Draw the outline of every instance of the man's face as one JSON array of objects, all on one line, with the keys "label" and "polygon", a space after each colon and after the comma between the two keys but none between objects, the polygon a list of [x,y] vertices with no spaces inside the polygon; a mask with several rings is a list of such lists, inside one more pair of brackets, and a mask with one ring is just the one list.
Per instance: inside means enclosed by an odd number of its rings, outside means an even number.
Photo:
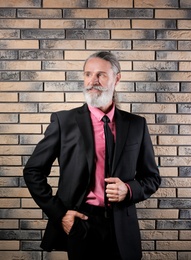
[{"label": "man's face", "polygon": [[86,63],[84,70],[84,92],[85,98],[88,104],[97,107],[104,107],[109,105],[110,106],[112,102],[114,89],[120,78],[120,74],[115,74],[112,69],[111,63],[100,58],[90,58]]}]

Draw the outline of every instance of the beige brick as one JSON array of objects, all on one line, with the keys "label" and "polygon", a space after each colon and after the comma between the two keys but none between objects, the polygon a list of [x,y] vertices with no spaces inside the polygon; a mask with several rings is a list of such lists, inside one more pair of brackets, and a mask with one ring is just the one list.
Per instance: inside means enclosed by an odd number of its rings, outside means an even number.
[{"label": "beige brick", "polygon": [[39,61],[1,61],[0,69],[1,68],[3,70],[32,70],[30,69],[35,70],[40,70],[41,68],[41,62]]},{"label": "beige brick", "polygon": [[174,188],[161,188],[161,186],[153,196],[154,197],[159,198],[157,197],[162,198],[175,198],[176,196],[176,189]]},{"label": "beige brick", "polygon": [[154,146],[155,155],[157,156],[164,155],[169,155],[167,156],[173,155],[177,155],[177,149],[176,147],[166,146]]},{"label": "beige brick", "polygon": [[156,73],[154,72],[138,72],[132,71],[134,72],[123,72],[121,73],[122,77],[121,79],[122,81],[126,80],[131,81],[155,81],[156,77]]},{"label": "beige brick", "polygon": [[37,105],[35,104],[28,104],[12,103],[0,103],[0,111],[3,112],[12,112],[10,113],[15,112],[37,112]]},{"label": "beige brick", "polygon": [[33,2],[32,0],[32,2],[29,0],[19,0],[21,1],[15,0],[8,0],[4,1],[0,1],[0,7],[14,7],[14,8],[18,7],[16,8],[21,7],[40,7],[40,1],[39,4],[37,0],[37,2]]},{"label": "beige brick", "polygon": [[45,252],[45,254],[44,254],[48,260],[68,260],[67,253],[65,252],[54,251],[50,252]]},{"label": "beige brick", "polygon": [[156,58],[159,60],[177,60],[175,61],[181,60],[179,61],[186,60],[191,60],[191,52],[177,51],[176,52],[172,51],[167,51],[169,52],[161,52],[161,55],[158,57]]},{"label": "beige brick", "polygon": [[133,6],[132,0],[117,0],[119,1],[113,0],[107,1],[99,0],[95,0],[90,2],[90,7],[108,8],[121,8],[119,7],[128,8],[132,8]]},{"label": "beige brick", "polygon": [[180,240],[191,240],[191,231],[189,230],[183,230],[185,231],[181,230],[180,231]]},{"label": "beige brick", "polygon": [[173,41],[158,41],[154,40],[156,41],[150,40],[151,41],[145,40],[134,40],[133,43],[133,50],[166,50],[173,49],[171,50],[175,49],[175,45]]},{"label": "beige brick", "polygon": [[152,238],[152,239],[157,240],[178,240],[178,231],[171,231],[157,230],[159,231],[153,230],[143,230],[145,231],[141,231],[141,237],[144,241],[144,239],[149,240]]},{"label": "beige brick", "polygon": [[47,72],[49,71],[44,72],[46,71],[35,72],[31,71],[32,72],[21,72],[21,80],[35,80],[40,81],[38,80],[42,81],[41,80],[47,81],[52,80],[56,81],[65,80],[65,74],[64,72],[52,71]]},{"label": "beige brick", "polygon": [[34,92],[36,93],[32,92],[34,93],[21,93],[19,96],[19,100],[22,102],[55,102],[55,101],[59,102],[63,102],[64,100],[64,94],[62,93],[50,93],[42,92],[44,93]]},{"label": "beige brick", "polygon": [[182,71],[190,71],[191,66],[191,62],[179,62],[179,70]]},{"label": "beige brick", "polygon": [[172,176],[176,176],[177,178],[178,174],[178,168],[176,167],[160,167],[159,169],[161,177],[162,175],[163,177],[167,176],[165,177],[170,176],[168,177]]},{"label": "beige brick", "polygon": [[39,107],[39,111],[42,113],[48,112],[49,113],[55,112],[61,110],[69,110],[73,108],[79,107],[80,106],[84,104],[82,103],[43,103],[45,104],[40,104]]},{"label": "beige brick", "polygon": [[78,49],[78,53],[80,49],[85,49],[85,41],[83,40],[42,40],[42,49],[62,49],[66,50],[68,49],[73,50]]},{"label": "beige brick", "polygon": [[191,166],[191,157],[161,157],[161,166],[180,166],[178,167],[185,166]]},{"label": "beige brick", "polygon": [[0,146],[0,154],[5,155],[19,155],[28,154],[30,155],[34,149],[34,147],[32,146],[28,146],[24,145],[26,146],[16,145],[13,146],[9,145],[2,145],[4,146]]},{"label": "beige brick", "polygon": [[48,20],[45,19],[41,20],[41,28],[46,29],[61,29],[65,28],[63,29],[72,28],[84,28],[84,21],[80,19],[81,20],[75,20],[77,19],[73,20],[66,19],[62,20],[64,19],[54,19]]},{"label": "beige brick", "polygon": [[177,197],[182,198],[180,197],[189,198],[191,197],[191,191],[190,187],[188,188],[178,188],[177,191]]},{"label": "beige brick", "polygon": [[41,82],[37,83],[39,82],[1,82],[0,87],[0,91],[4,91],[8,92],[15,91],[37,91],[37,90],[41,91],[42,89],[42,84]]},{"label": "beige brick", "polygon": [[0,102],[17,102],[18,101],[18,97],[17,93],[1,93],[0,98]]},{"label": "beige brick", "polygon": [[34,123],[36,124],[41,123],[39,124],[44,123],[49,123],[50,121],[50,113],[46,114],[42,113],[36,113],[34,114],[20,114],[20,123],[27,123],[31,124]]},{"label": "beige brick", "polygon": [[185,114],[180,115],[176,114],[178,115],[167,115],[165,116],[166,120],[165,119],[166,123],[170,123],[185,124],[190,124],[191,122],[191,115],[183,115]]},{"label": "beige brick", "polygon": [[0,165],[3,166],[7,166],[16,165],[14,166],[18,165],[21,165],[21,157],[19,156],[0,156]]},{"label": "beige brick", "polygon": [[34,135],[21,135],[20,138],[20,143],[23,144],[29,144],[27,145],[31,144],[35,144],[34,145],[38,143],[43,137],[43,135],[36,135],[32,134]]},{"label": "beige brick", "polygon": [[176,1],[166,0],[155,1],[151,0],[134,0],[134,7],[137,8],[174,8],[179,6],[177,4],[176,6]]},{"label": "beige brick", "polygon": [[18,114],[0,114],[0,122],[3,123],[18,123]]},{"label": "beige brick", "polygon": [[23,174],[23,167],[14,166],[10,166],[10,168],[7,164],[7,166],[1,166],[1,176],[7,176],[5,177],[12,176],[22,176]]},{"label": "beige brick", "polygon": [[178,217],[178,209],[137,209],[138,217],[142,219],[177,219]]},{"label": "beige brick", "polygon": [[19,141],[18,136],[18,135],[0,135],[0,144],[18,144],[18,139]]},{"label": "beige brick", "polygon": [[173,30],[167,30],[169,31],[165,31],[162,33],[162,37],[159,36],[158,38],[166,39],[170,40],[170,39],[174,40],[179,39],[186,40],[190,40],[191,38],[191,32],[190,32],[187,30],[181,30],[177,31]]},{"label": "beige brick", "polygon": [[165,93],[162,93],[158,94],[159,101],[162,102],[168,102],[173,103],[175,102],[180,103],[184,102],[183,103],[191,102],[191,93],[167,93],[163,94]]},{"label": "beige brick", "polygon": [[[111,39],[145,39],[145,31],[141,30],[129,30],[125,29],[127,30],[111,30]],[[153,39],[154,39],[154,35],[153,37],[150,38]]]},{"label": "beige brick", "polygon": [[[14,241],[8,240],[9,241],[5,240],[3,241],[2,239],[0,242],[0,250],[19,250],[20,246],[20,242],[16,240],[12,240]],[[1,255],[2,257],[2,254]]]},{"label": "beige brick", "polygon": [[179,20],[178,19],[177,24],[178,29],[191,29],[191,21],[189,20]]},{"label": "beige brick", "polygon": [[6,40],[0,40],[0,45],[4,46],[4,49],[30,49],[28,48],[33,49],[38,49],[38,41],[36,40],[10,40],[12,41]]},{"label": "beige brick", "polygon": [[66,0],[57,0],[56,2],[53,0],[44,0],[43,3],[43,7],[46,8],[46,7],[51,8],[51,7],[54,8],[77,8],[82,7],[83,0],[82,3],[78,0],[72,0],[74,1]]},{"label": "beige brick", "polygon": [[87,28],[94,29],[98,28],[107,29],[125,29],[130,28],[130,20],[128,19],[117,20],[113,19],[108,19],[90,20],[87,19]]},{"label": "beige brick", "polygon": [[168,9],[166,10],[162,9],[158,9],[158,11],[156,8],[155,13],[155,18],[158,18],[156,19],[161,18],[168,19],[172,18],[175,19],[179,19],[183,18],[183,19],[188,16],[188,11],[186,10],[177,9],[177,10]]},{"label": "beige brick", "polygon": [[[47,220],[43,220],[39,219],[41,220],[24,220],[24,223],[27,224],[27,229],[33,229],[31,230],[41,229],[45,229],[47,224]],[[23,221],[21,219],[21,225]]]},{"label": "beige brick", "polygon": [[[159,29],[166,29],[167,23],[167,22],[172,23],[172,20],[163,20],[151,19],[147,20],[139,19],[133,19],[132,22],[132,28],[135,29],[156,29],[154,30]],[[151,45],[150,47],[152,47]]]},{"label": "beige brick", "polygon": [[139,220],[139,223],[140,229],[151,229],[149,230],[154,229],[155,229],[155,220]]},{"label": "beige brick", "polygon": [[31,210],[23,209],[10,209],[8,213],[7,211],[7,218],[14,218],[18,219],[16,218],[24,219],[28,218],[29,219],[37,219],[42,218],[42,211],[39,209],[29,209]]},{"label": "beige brick", "polygon": [[168,144],[173,145],[171,144],[176,145],[191,145],[191,140],[190,136],[182,136],[178,135],[180,136],[159,136],[159,144],[162,145],[170,145]]},{"label": "beige brick", "polygon": [[[0,190],[0,194],[2,198],[14,198],[14,197],[16,198],[31,197],[27,188],[13,187],[9,187],[11,188],[3,188]],[[19,210],[18,212],[20,212]],[[23,211],[24,213],[24,210]]]},{"label": "beige brick", "polygon": [[81,60],[85,61],[89,56],[90,55],[94,53],[95,51],[96,50],[92,51],[94,50],[90,51],[84,51],[80,50],[80,51],[75,50],[75,47],[73,51],[70,51],[66,50],[65,53],[65,60]]},{"label": "beige brick", "polygon": [[151,199],[146,200],[141,202],[136,205],[137,208],[157,208],[157,199],[149,198]]},{"label": "beige brick", "polygon": [[85,62],[75,61],[47,61],[49,62],[44,62],[43,65],[43,69],[46,70],[59,70],[61,69],[65,71],[66,70],[82,70],[84,63]]},{"label": "beige brick", "polygon": [[74,93],[67,93],[65,94],[65,98],[66,102],[84,102],[85,101],[83,93],[76,93],[72,92]]},{"label": "beige brick", "polygon": [[[19,220],[12,220],[8,219],[4,220],[6,219],[1,219],[0,222],[0,228],[3,229],[18,229],[19,227]],[[2,256],[2,253],[1,254]]]},{"label": "beige brick", "polygon": [[190,250],[191,246],[191,241],[157,241],[156,244],[156,249],[159,250]]},{"label": "beige brick", "polygon": [[22,199],[22,208],[39,208],[39,207],[32,198],[26,198]]},{"label": "beige brick", "polygon": [[8,133],[16,134],[23,133],[21,134],[26,133],[33,133],[33,134],[35,133],[40,134],[41,132],[41,126],[36,124],[24,124],[20,125],[14,124],[8,124],[6,125],[0,125],[1,133],[5,134]]},{"label": "beige brick", "polygon": [[[12,28],[10,29],[14,28],[18,29],[19,28],[39,28],[39,20],[35,19],[37,20],[27,19],[1,19],[0,22],[0,28]],[[20,44],[24,41],[23,40],[19,42],[21,43]]]},{"label": "beige brick", "polygon": [[155,94],[153,93],[118,93],[118,98],[119,102],[132,102],[130,103],[137,102],[155,102]]},{"label": "beige brick", "polygon": [[159,72],[158,75],[158,80],[161,81],[170,81],[168,80],[173,81],[190,81],[191,76],[191,72],[175,72],[177,73],[171,72],[167,72],[163,73]]},{"label": "beige brick", "polygon": [[[20,206],[20,199],[9,199],[5,198],[7,199],[0,199],[1,208],[19,208]],[[3,186],[2,184],[4,183],[4,185],[5,186],[7,186],[5,182],[4,182],[3,181],[4,178],[1,178],[0,181],[0,186]]]},{"label": "beige brick", "polygon": [[116,55],[119,60],[119,61],[126,60],[126,61],[131,60],[129,61],[135,60],[133,61],[140,60],[138,61],[143,60],[154,60],[155,58],[155,52],[153,51],[140,51],[142,52],[138,51],[114,51],[113,53]]},{"label": "beige brick", "polygon": [[157,252],[155,249],[155,251],[151,252],[153,251],[143,251],[143,260],[159,260],[163,259],[174,260],[178,258],[176,258],[177,256],[177,252],[175,251],[176,252],[161,251]]},{"label": "beige brick", "polygon": [[176,113],[176,105],[174,104],[156,104],[150,103],[152,104],[133,104],[132,107],[132,111],[136,113],[138,112],[145,113]]}]

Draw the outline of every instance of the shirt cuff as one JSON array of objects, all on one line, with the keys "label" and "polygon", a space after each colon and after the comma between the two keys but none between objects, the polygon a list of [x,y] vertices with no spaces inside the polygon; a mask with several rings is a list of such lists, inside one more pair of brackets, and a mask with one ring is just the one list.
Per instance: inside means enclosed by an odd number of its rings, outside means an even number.
[{"label": "shirt cuff", "polygon": [[125,183],[125,185],[126,185],[128,189],[127,198],[130,200],[132,197],[132,191],[129,185],[130,184]]}]

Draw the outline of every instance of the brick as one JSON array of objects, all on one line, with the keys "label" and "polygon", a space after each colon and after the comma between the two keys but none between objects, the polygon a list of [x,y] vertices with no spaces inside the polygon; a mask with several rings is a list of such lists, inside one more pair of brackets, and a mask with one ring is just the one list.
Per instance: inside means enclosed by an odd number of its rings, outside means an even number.
[{"label": "brick", "polygon": [[85,0],[80,0],[82,1],[76,0],[71,1],[69,0],[57,0],[56,2],[53,0],[44,0],[43,3],[43,7],[54,8],[80,8],[87,7],[87,1]]},{"label": "brick", "polygon": [[126,60],[126,61],[131,60],[129,61],[134,60],[154,60],[154,51],[141,51],[143,52],[137,51],[113,51],[113,52],[119,60],[119,61]]},{"label": "brick", "polygon": [[32,209],[28,210],[24,209],[12,209],[6,210],[8,209],[2,209],[1,214],[1,218],[11,218],[9,219],[14,218],[12,219],[16,218],[27,219],[25,218],[30,219],[37,219],[42,218],[42,211],[37,209]]},{"label": "brick", "polygon": [[191,168],[189,167],[180,167],[179,170],[179,176],[183,176],[186,177],[187,176],[191,176],[191,170],[190,172]]},{"label": "brick", "polygon": [[183,240],[190,240],[191,236],[191,231],[185,230],[187,231],[180,231],[180,239]]},{"label": "brick", "polygon": [[12,220],[6,219],[8,220],[0,220],[0,228],[3,229],[18,229],[19,227],[19,221],[17,220]]},{"label": "brick", "polygon": [[42,91],[43,87],[41,82],[1,82],[0,87],[0,91],[4,91],[8,92],[17,91],[21,92],[24,91]]},{"label": "brick", "polygon": [[190,8],[191,6],[191,2],[188,0],[181,0],[180,3],[180,7],[183,8]]},{"label": "brick", "polygon": [[176,209],[170,209],[166,210],[165,208],[165,210],[161,209],[137,209],[138,217],[142,219],[165,219],[163,218],[168,219],[176,219],[178,216],[178,209],[174,210]]},{"label": "brick", "polygon": [[155,197],[163,197],[167,198],[165,197],[171,198],[172,196],[172,198],[176,197],[176,189],[174,188],[161,188],[157,190],[157,192],[152,196]]},{"label": "brick", "polygon": [[41,126],[36,124],[37,125],[32,124],[34,125],[24,124],[20,125],[16,124],[12,124],[2,125],[1,123],[0,127],[1,133],[17,133],[15,134],[20,133],[41,133]]},{"label": "brick", "polygon": [[[120,29],[124,28],[125,29],[129,28],[130,30],[130,19],[115,20],[113,19],[101,19],[97,20],[93,19],[87,19],[86,24],[86,28],[89,29]],[[117,4],[116,1],[115,3]]]},{"label": "brick", "polygon": [[191,83],[187,82],[182,82],[181,85],[181,92],[191,92]]},{"label": "brick", "polygon": [[157,251],[158,250],[189,250],[191,246],[191,241],[163,241],[165,242],[161,241],[157,241],[156,244]]},{"label": "brick", "polygon": [[177,45],[176,41],[159,41],[149,40],[151,41],[145,40],[134,40],[133,43],[133,50],[175,50],[177,49]]},{"label": "brick", "polygon": [[65,94],[65,98],[66,102],[84,102],[85,100],[84,101],[84,97],[83,93],[78,94],[80,93],[76,93],[72,92],[74,93],[67,93]]},{"label": "brick", "polygon": [[191,166],[191,158],[189,157],[161,157],[161,166],[180,166],[178,167],[183,166]]},{"label": "brick", "polygon": [[15,165],[13,166],[21,165],[21,158],[18,156],[0,156],[0,165],[3,166],[8,166]]},{"label": "brick", "polygon": [[161,177],[162,176],[170,176],[168,177],[173,176],[171,177],[175,176],[178,176],[178,171],[176,167],[160,167],[159,169]]},{"label": "brick", "polygon": [[84,40],[41,40],[41,49],[60,49],[64,50],[73,49],[85,49],[85,44]]},{"label": "brick", "polygon": [[[22,208],[34,208],[32,209],[36,208],[40,208],[38,206],[32,198],[28,199],[22,199]],[[34,223],[33,223],[34,225],[36,224]],[[26,229],[26,228],[27,227],[23,228]],[[36,222],[37,224],[37,219]]]},{"label": "brick", "polygon": [[132,103],[137,102],[154,102],[155,98],[155,97],[154,93],[148,93],[150,94],[146,93],[145,94],[143,93],[118,93],[118,98],[119,102],[123,102],[128,103],[128,102]]},{"label": "brick", "polygon": [[167,29],[176,29],[176,20],[162,20],[152,19],[147,20],[139,19],[133,19],[132,22],[132,28],[135,29]]},{"label": "brick", "polygon": [[159,125],[156,124],[152,125],[148,125],[149,131],[151,135],[154,134],[158,134],[162,135],[169,134],[171,135],[178,134],[178,125]]},{"label": "brick", "polygon": [[42,64],[43,71],[44,70],[60,70],[61,67],[63,71],[67,70],[82,70],[84,62],[76,61],[44,61]]},{"label": "brick", "polygon": [[191,38],[191,32],[187,30],[177,30],[179,31],[175,30],[161,30],[157,31],[157,39],[163,39],[174,40],[178,39],[183,40],[190,40]]},{"label": "brick", "polygon": [[144,240],[150,240],[151,236],[153,238],[151,239],[160,240],[178,240],[178,231],[168,231],[158,230],[160,231],[152,230],[145,231],[147,230],[141,232],[141,238]]},{"label": "brick", "polygon": [[185,199],[185,197],[183,201],[183,199],[171,199],[167,198],[169,199],[160,199],[159,202],[159,208],[182,208],[180,209],[190,208],[191,204],[191,201],[189,199]]},{"label": "brick", "polygon": [[139,220],[139,225],[141,230],[144,229],[151,229],[149,230],[154,229],[155,229],[155,221],[153,220]]},{"label": "brick", "polygon": [[[0,176],[0,186],[2,186],[7,187],[5,186],[14,187],[18,187],[18,183],[19,185],[18,180],[19,182],[18,178],[12,177],[13,178],[8,177],[10,178],[1,178]],[[0,154],[2,154],[2,146],[0,146],[1,152],[0,150]],[[5,148],[6,150],[6,147]],[[5,153],[6,155],[6,152]]]},{"label": "brick", "polygon": [[[21,220],[20,225],[21,223],[21,229],[34,229],[32,230],[41,229],[45,229],[47,222],[46,220],[33,220],[35,221],[29,220]],[[29,202],[29,206],[30,204],[29,199],[25,199],[23,200],[27,202],[25,203]],[[26,206],[27,208],[27,203]],[[30,200],[31,202],[31,199]]]},{"label": "brick", "polygon": [[158,50],[157,55],[157,60],[177,60],[175,61],[180,60],[180,61],[183,60],[191,60],[191,52],[185,52],[181,51],[173,52],[174,51],[170,52],[159,52]]},{"label": "brick", "polygon": [[2,48],[2,47],[6,49],[38,49],[38,41],[36,40],[11,40],[13,41],[5,40],[0,40],[0,48]]},{"label": "brick", "polygon": [[43,8],[45,9],[18,9],[17,12],[17,17],[20,18],[36,18],[40,19],[45,18],[62,18],[62,11],[59,9],[47,9]]},{"label": "brick", "polygon": [[181,157],[183,155],[187,156],[191,155],[191,148],[189,147],[179,147],[178,152],[178,153]]},{"label": "brick", "polygon": [[19,39],[20,37],[20,31],[18,30],[13,30],[9,29],[7,30],[0,30],[0,39],[9,39],[7,38],[12,39]]},{"label": "brick", "polygon": [[8,146],[4,145],[5,146],[0,146],[0,154],[7,155],[20,155],[25,154],[25,155],[29,154],[30,155],[34,149],[34,147],[32,146],[23,146],[19,145],[21,146],[13,145],[15,146],[7,145]]},{"label": "brick", "polygon": [[46,260],[53,260],[57,259],[60,260],[58,259],[63,260],[68,260],[67,253],[65,252],[53,251],[51,252],[44,252],[44,256],[48,259]]},{"label": "brick", "polygon": [[23,174],[22,169],[24,168],[17,166],[9,166],[11,167],[7,166],[1,166],[0,168],[1,172],[1,176],[7,176],[5,177],[10,176],[22,176]]},{"label": "brick", "polygon": [[1,60],[7,60],[11,59],[12,60],[17,59],[17,51],[13,50],[14,51],[10,50],[0,50],[0,56]]},{"label": "brick", "polygon": [[2,1],[0,3],[0,7],[15,7],[13,8],[20,7],[40,7],[41,5],[41,0],[35,0],[31,2],[30,0],[23,0],[19,1],[13,0],[6,0],[6,2]]},{"label": "brick", "polygon": [[22,104],[16,103],[16,106],[15,103],[7,103],[9,104],[4,103],[0,103],[0,111],[5,112],[37,112],[37,105],[35,104]]},{"label": "brick", "polygon": [[180,219],[190,219],[191,213],[190,209],[180,209]]},{"label": "brick", "polygon": [[35,92],[31,93],[21,93],[19,96],[19,101],[24,102],[55,102],[53,101],[63,102],[64,100],[64,94],[62,93],[49,93],[41,92],[43,93]]},{"label": "brick", "polygon": [[[1,253],[2,259],[30,259],[41,260],[41,252],[39,251],[12,251],[17,249],[16,248],[10,248],[10,251],[2,251]],[[16,242],[14,241],[13,241],[14,243]]]},{"label": "brick", "polygon": [[179,19],[184,18],[182,19],[189,18],[191,17],[191,11],[189,10],[182,10],[178,9],[176,10],[166,9],[168,10],[161,9],[157,9],[159,10],[155,10],[155,17],[158,18],[168,19],[173,18]]},{"label": "brick", "polygon": [[141,245],[142,247],[142,249],[143,251],[148,250],[148,251],[155,250],[155,246],[154,241],[142,241]]},{"label": "brick", "polygon": [[189,115],[157,115],[157,123],[170,123],[185,124],[190,124],[191,122],[191,116]]},{"label": "brick", "polygon": [[191,194],[191,192],[190,188],[178,188],[177,191],[177,197],[179,198],[183,197],[186,198],[190,198]]},{"label": "brick", "polygon": [[52,19],[50,20],[45,19],[41,20],[41,28],[45,29],[49,28],[47,29],[61,29],[65,28],[63,29],[72,28],[83,28],[85,27],[84,20],[80,19],[79,20],[75,19],[76,20],[64,19],[65,20],[61,19]]},{"label": "brick", "polygon": [[21,28],[39,28],[39,20],[35,19],[13,19],[15,20],[11,19],[1,19],[0,22],[0,28],[12,28],[10,29],[14,28],[18,29]]},{"label": "brick", "polygon": [[191,130],[191,126],[189,125],[180,125],[180,131],[179,129],[180,133],[181,134],[190,134]]},{"label": "brick", "polygon": [[1,71],[0,74],[0,80],[3,81],[15,81],[19,80],[20,76],[19,77],[19,72],[17,72],[11,71],[13,72],[5,71]]},{"label": "brick", "polygon": [[28,81],[33,80],[40,81],[42,80],[47,81],[51,80],[50,81],[54,80],[56,81],[65,80],[65,73],[63,72],[55,72],[51,71],[47,72],[43,71],[37,72],[39,71],[33,72],[35,71],[32,71],[28,72],[21,72],[21,80],[30,80]]},{"label": "brick", "polygon": [[[191,102],[191,92],[190,94],[188,93],[157,93],[157,101],[159,102],[163,102],[174,103],[174,102],[178,103],[182,102],[184,103]],[[185,108],[189,109],[189,104],[185,105],[188,106]]]},{"label": "brick", "polygon": [[32,30],[33,29],[28,30],[29,29],[25,30],[21,30],[21,38],[24,39],[65,39],[65,30],[60,30],[54,29],[55,30],[48,29],[44,29],[46,30],[41,29],[37,30],[38,29]]},{"label": "brick", "polygon": [[21,114],[20,117],[20,123],[28,123],[32,124],[33,123],[38,124],[39,122],[42,123],[49,123],[50,121],[50,114],[35,113],[33,114]]},{"label": "brick", "polygon": [[151,252],[150,251],[144,252],[143,250],[143,259],[146,260],[150,260],[150,259],[154,260],[165,259],[172,260],[176,259],[177,253],[176,251],[174,252],[158,251],[159,252],[155,251]]},{"label": "brick", "polygon": [[58,50],[33,50],[27,51],[29,50],[22,50],[24,51],[19,51],[19,59],[24,60],[63,60],[63,52],[62,50],[56,51]]},{"label": "brick", "polygon": [[1,9],[0,10],[0,17],[3,18],[15,18],[16,16],[16,9],[6,8],[7,9],[3,8]]},{"label": "brick", "polygon": [[63,18],[81,18],[85,19],[90,18],[97,18],[95,19],[102,18],[108,18],[108,13],[106,9],[64,9],[63,12]]},{"label": "brick", "polygon": [[132,112],[137,113],[137,112],[146,113],[165,113],[163,112],[168,113],[176,113],[176,105],[174,104],[156,104],[150,103],[152,104],[133,104],[132,107]]},{"label": "brick", "polygon": [[0,102],[17,102],[18,100],[17,93],[1,93],[0,100]]},{"label": "brick", "polygon": [[168,92],[179,92],[180,86],[179,88],[179,83],[175,83],[165,82],[166,83],[160,82],[151,82],[153,83],[145,82],[137,82],[136,85],[136,92]]},{"label": "brick", "polygon": [[134,0],[134,7],[137,8],[177,8],[179,7],[178,0],[160,0],[160,2],[156,2],[152,0]]},{"label": "brick", "polygon": [[44,103],[39,105],[39,111],[43,113],[47,112],[50,113],[54,112],[55,111],[64,110],[68,110],[83,105],[83,103]]},{"label": "brick", "polygon": [[158,146],[160,145],[154,147],[155,154],[156,156],[167,155],[169,156],[174,155],[174,156],[177,155],[177,151],[176,147],[167,146],[163,147],[165,146]]},{"label": "brick", "polygon": [[138,208],[157,208],[157,200],[155,199],[150,199],[143,201],[138,204],[137,207]]},{"label": "brick", "polygon": [[[1,239],[0,244],[0,250],[19,250],[20,246],[20,242],[18,241],[5,241],[7,240],[3,241]],[[2,255],[0,256],[4,256],[4,252],[0,254]]]},{"label": "brick", "polygon": [[[184,103],[189,102],[188,104],[178,104],[178,113],[191,113],[191,103],[190,105],[191,99],[189,99],[189,95],[188,97],[188,101],[187,99],[180,102],[186,102]],[[190,94],[186,94],[188,95]]]},{"label": "brick", "polygon": [[[132,92],[134,91],[134,83],[132,82],[118,82],[120,83],[116,86],[115,90],[116,88],[116,91],[119,91]],[[128,65],[127,63],[126,67],[128,68],[129,63]]]},{"label": "brick", "polygon": [[39,232],[37,231],[23,231],[25,230],[21,231],[14,230],[8,231],[5,230],[1,231],[0,235],[0,239],[10,239],[17,240],[22,238],[23,239],[28,239],[32,240],[39,239],[40,237],[40,230]]},{"label": "brick", "polygon": [[143,62],[133,62],[133,69],[136,70],[141,70],[148,71],[146,70],[153,71],[171,71],[177,71],[178,69],[178,63],[176,62],[163,62],[159,61],[147,62],[141,61]]},{"label": "brick", "polygon": [[39,70],[41,69],[41,65],[40,61],[1,61],[0,66],[0,70],[30,70],[32,68],[34,70]]},{"label": "brick", "polygon": [[191,140],[189,136],[183,136],[177,135],[179,136],[159,136],[159,144],[164,145],[172,144],[175,145],[187,145],[191,144]]},{"label": "brick", "polygon": [[[5,198],[7,199],[0,199],[1,204],[1,208],[19,208],[20,206],[20,200],[18,199],[9,199]],[[6,185],[13,186],[8,184],[9,183],[5,183],[4,186],[8,186]],[[1,183],[1,179],[0,181]]]},{"label": "brick", "polygon": [[177,28],[180,29],[191,29],[191,21],[189,20],[178,20],[177,23]]},{"label": "brick", "polygon": [[111,39],[146,39],[150,40],[148,39],[153,39],[155,38],[154,34],[154,30],[130,30],[126,29],[128,30],[111,30]]},{"label": "brick", "polygon": [[43,137],[43,135],[36,135],[24,136],[26,135],[22,136],[24,135],[20,136],[20,144],[31,144],[36,145]]},{"label": "brick", "polygon": [[123,40],[117,41],[119,40],[104,40],[100,41],[94,40],[87,40],[87,45],[86,43],[87,49],[94,49],[105,50],[110,49],[110,50],[121,49],[128,50],[126,49],[131,49],[131,42],[129,41]]},{"label": "brick", "polygon": [[124,19],[131,18],[153,18],[153,10],[151,9],[129,9],[123,8],[125,9],[110,9],[109,12],[109,18],[126,18]]},{"label": "brick", "polygon": [[83,83],[81,82],[69,82],[66,81],[62,82],[45,82],[44,90],[47,91],[52,91],[54,92],[59,91],[82,91],[83,85]]},{"label": "brick", "polygon": [[180,81],[178,82],[183,81],[191,81],[190,79],[191,77],[191,73],[189,72],[179,72],[173,73],[175,72],[158,72],[158,80],[161,81]]},{"label": "brick", "polygon": [[191,66],[191,62],[179,62],[179,71],[190,71]]},{"label": "brick", "polygon": [[18,144],[18,136],[16,135],[0,135],[0,144]]},{"label": "brick", "polygon": [[129,8],[133,7],[133,5],[132,0],[118,0],[117,2],[114,0],[107,1],[99,0],[90,0],[89,2],[88,0],[88,5],[90,8],[94,7],[93,8],[97,7],[102,8],[117,8],[115,7],[119,8],[121,7],[125,8]]},{"label": "brick", "polygon": [[79,30],[73,30],[75,29],[71,30],[69,28],[66,32],[66,39],[108,39],[110,38],[110,34],[109,30],[81,30],[77,29]]}]

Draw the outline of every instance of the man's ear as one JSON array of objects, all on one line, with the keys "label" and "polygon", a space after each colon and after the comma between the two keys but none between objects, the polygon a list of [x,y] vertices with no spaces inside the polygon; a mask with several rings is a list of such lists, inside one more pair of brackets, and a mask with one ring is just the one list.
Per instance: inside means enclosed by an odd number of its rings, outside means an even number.
[{"label": "man's ear", "polygon": [[115,86],[118,84],[121,78],[121,73],[118,73],[116,76]]}]

